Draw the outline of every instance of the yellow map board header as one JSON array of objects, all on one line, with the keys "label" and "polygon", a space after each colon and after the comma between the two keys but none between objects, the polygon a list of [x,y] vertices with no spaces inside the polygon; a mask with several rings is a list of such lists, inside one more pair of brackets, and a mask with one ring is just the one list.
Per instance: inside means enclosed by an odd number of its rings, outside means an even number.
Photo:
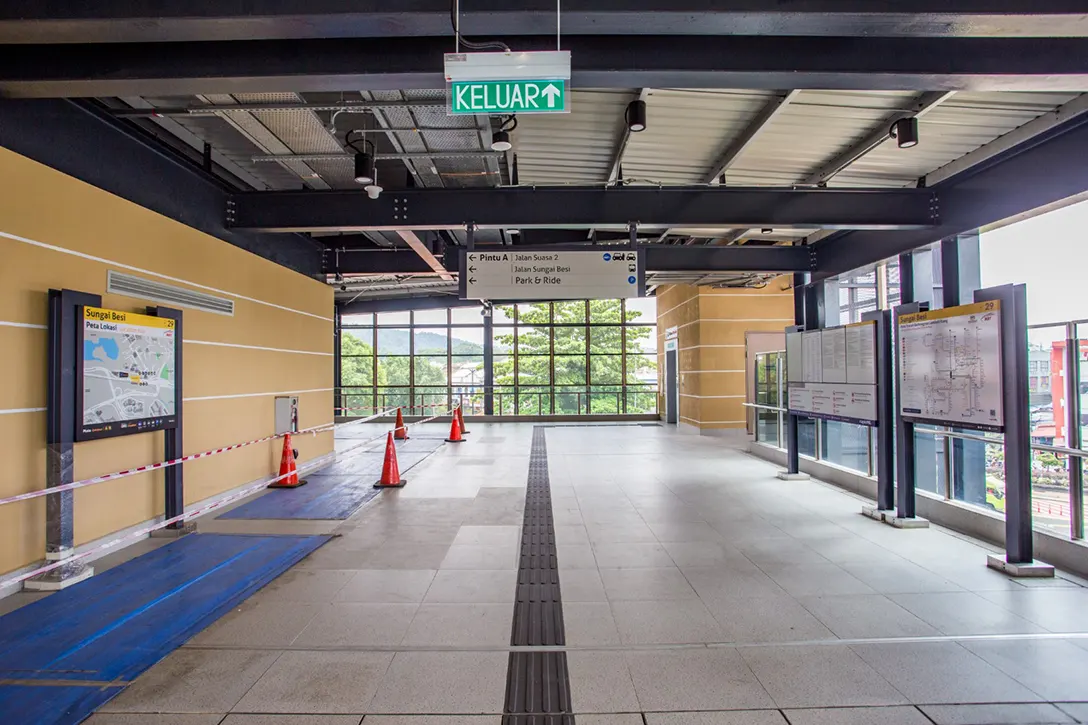
[{"label": "yellow map board header", "polygon": [[173,329],[175,325],[175,320],[141,314],[84,306],[84,319],[102,322],[121,324],[127,324],[166,329]]},{"label": "yellow map board header", "polygon": [[960,316],[983,314],[1000,310],[1000,302],[995,300],[914,313],[903,315],[898,318],[900,324],[913,324]]}]

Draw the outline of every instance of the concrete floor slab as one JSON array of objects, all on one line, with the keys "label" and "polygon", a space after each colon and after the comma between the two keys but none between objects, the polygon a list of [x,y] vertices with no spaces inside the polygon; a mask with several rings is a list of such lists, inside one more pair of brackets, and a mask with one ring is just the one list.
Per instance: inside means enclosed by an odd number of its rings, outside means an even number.
[{"label": "concrete floor slab", "polygon": [[876,594],[800,597],[796,600],[806,609],[814,615],[838,637],[854,639],[870,638],[935,636],[941,634],[936,629],[882,595]]},{"label": "concrete floor slab", "polygon": [[663,713],[646,713],[646,725],[789,725],[781,713],[777,710],[739,710],[737,711],[697,712]]},{"label": "concrete floor slab", "polygon": [[601,568],[643,568],[666,567],[675,566],[665,547],[659,543],[610,543],[597,543],[592,545],[597,564]]},{"label": "concrete floor slab", "polygon": [[778,596],[753,598],[743,597],[704,597],[702,600],[719,624],[724,642],[748,643],[787,642],[834,639],[836,635],[792,597]]},{"label": "concrete floor slab", "polygon": [[587,646],[619,645],[621,643],[618,630],[609,604],[596,602],[565,602],[563,604],[563,617],[567,645],[576,647]]},{"label": "concrete floor slab", "polygon": [[352,576],[333,599],[338,602],[375,603],[405,604],[421,602],[431,586],[436,574],[436,570],[384,569],[353,571]]},{"label": "concrete floor slab", "polygon": [[521,530],[519,526],[461,526],[452,542],[453,546],[464,545],[505,546],[516,546],[520,544]]},{"label": "concrete floor slab", "polygon": [[189,643],[205,645],[262,646],[273,647],[289,645],[310,622],[323,605],[312,602],[280,601],[266,601],[253,598],[247,600],[191,639]]},{"label": "concrete floor slab", "polygon": [[588,544],[557,544],[556,548],[557,558],[560,569],[597,569],[597,564],[592,547]]},{"label": "concrete floor slab", "polygon": [[646,711],[745,709],[774,708],[774,702],[737,651],[727,648],[711,649],[629,652],[626,658],[641,708]]},{"label": "concrete floor slab", "polygon": [[426,593],[424,600],[427,604],[444,603],[488,603],[492,604],[512,603],[515,597],[517,578],[517,572],[513,570],[479,570],[445,569],[438,572]]},{"label": "concrete floor slab", "polygon": [[600,571],[592,569],[567,569],[560,571],[561,596],[564,604],[571,602],[608,602]]},{"label": "concrete floor slab", "polygon": [[697,594],[677,567],[652,568],[615,569],[603,568],[599,570],[606,594],[609,601],[654,601],[696,599]]},{"label": "concrete floor slab", "polygon": [[919,643],[871,644],[856,645],[851,648],[914,704],[1028,702],[1040,700],[1039,696],[955,642],[925,642]]},{"label": "concrete floor slab", "polygon": [[324,605],[294,640],[294,646],[315,648],[348,646],[357,647],[398,645],[406,633],[419,605],[415,604],[377,604],[337,602]]},{"label": "concrete floor slab", "polygon": [[439,568],[444,569],[471,569],[475,570],[492,569],[517,569],[521,547],[512,543],[499,546],[487,545],[455,545],[450,547]]},{"label": "concrete floor slab", "polygon": [[612,612],[623,643],[629,645],[652,644],[699,644],[725,641],[721,627],[700,600],[677,600],[673,601],[611,601]]},{"label": "concrete floor slab", "polygon": [[403,640],[405,646],[454,647],[503,646],[509,644],[512,619],[512,607],[508,604],[422,604],[419,608]]},{"label": "concrete floor slab", "polygon": [[791,709],[783,711],[791,725],[932,725],[931,721],[915,707],[905,706],[877,706],[873,707],[802,709]]},{"label": "concrete floor slab", "polygon": [[393,653],[376,652],[303,651],[289,651],[281,654],[274,664],[231,710],[246,713],[365,713],[393,658]]},{"label": "concrete floor slab", "polygon": [[197,650],[184,648],[177,650],[147,671],[116,697],[101,708],[100,712],[167,713],[226,713],[253,687],[277,659],[279,652],[239,650]]},{"label": "concrete floor slab", "polygon": [[567,664],[570,677],[572,704],[575,713],[604,713],[637,712],[640,708],[624,654],[620,652],[588,652],[574,651],[567,654]]},{"label": "concrete floor slab", "polygon": [[246,714],[234,713],[229,715],[222,721],[221,725],[359,725],[360,715],[309,715],[287,714]]},{"label": "concrete floor slab", "polygon": [[[108,713],[100,712],[85,720],[83,725],[219,725],[223,719],[223,714],[154,714],[142,713],[138,714]],[[358,725],[357,721],[351,725]]]},{"label": "concrete floor slab", "polygon": [[919,707],[936,725],[1053,725],[1077,722],[1053,705],[1041,703],[1036,704],[966,705],[928,705]]},{"label": "concrete floor slab", "polygon": [[873,705],[889,705],[908,704],[908,700],[874,669],[848,647],[830,646],[771,646],[740,649],[741,655],[779,708],[810,708]]},{"label": "concrete floor slab", "polygon": [[888,595],[891,600],[945,634],[954,635],[975,635],[1043,632],[1043,628],[1020,617],[972,592],[933,592],[925,593]]},{"label": "concrete floor slab", "polygon": [[355,574],[349,570],[337,570],[333,569],[313,570],[295,568],[288,571],[258,592],[254,599],[263,601],[298,602],[313,602],[318,603],[332,601]]},{"label": "concrete floor slab", "polygon": [[1049,640],[981,640],[962,642],[962,646],[1045,699],[1053,701],[1072,701],[1088,697],[1088,651],[1069,641]]},{"label": "concrete floor slab", "polygon": [[504,652],[398,652],[367,712],[374,713],[500,714],[503,707],[508,655]]}]

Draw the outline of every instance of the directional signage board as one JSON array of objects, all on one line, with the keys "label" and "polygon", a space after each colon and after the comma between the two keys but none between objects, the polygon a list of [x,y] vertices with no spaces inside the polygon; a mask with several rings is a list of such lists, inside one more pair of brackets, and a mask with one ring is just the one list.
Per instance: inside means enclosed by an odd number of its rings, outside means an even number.
[{"label": "directional signage board", "polygon": [[449,84],[449,111],[451,115],[473,114],[546,113],[565,113],[569,111],[566,81],[559,79],[554,80],[472,81],[457,81]]},{"label": "directional signage board", "polygon": [[461,252],[459,272],[461,299],[518,300],[607,299],[639,297],[644,295],[644,270],[641,252],[624,250],[608,251],[516,251],[508,249],[491,252]]},{"label": "directional signage board", "polygon": [[444,65],[448,94],[448,114],[453,115],[482,114],[496,115],[570,112],[569,86],[571,63],[569,51],[536,51],[532,52],[493,52],[449,53],[445,55]]}]

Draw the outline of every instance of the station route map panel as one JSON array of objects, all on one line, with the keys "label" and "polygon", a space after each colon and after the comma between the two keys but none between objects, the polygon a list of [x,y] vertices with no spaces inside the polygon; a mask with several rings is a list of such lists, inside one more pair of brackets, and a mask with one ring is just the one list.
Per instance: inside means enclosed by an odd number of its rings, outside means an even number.
[{"label": "station route map panel", "polygon": [[83,308],[82,340],[80,345],[78,398],[82,419],[77,431],[77,441],[171,428],[177,424],[175,390],[176,343],[175,320],[87,306]]},{"label": "station route map panel", "polygon": [[1003,428],[1003,390],[1000,324],[1001,309],[998,300],[899,316],[899,353],[900,411],[905,418],[947,425],[1000,432]]}]

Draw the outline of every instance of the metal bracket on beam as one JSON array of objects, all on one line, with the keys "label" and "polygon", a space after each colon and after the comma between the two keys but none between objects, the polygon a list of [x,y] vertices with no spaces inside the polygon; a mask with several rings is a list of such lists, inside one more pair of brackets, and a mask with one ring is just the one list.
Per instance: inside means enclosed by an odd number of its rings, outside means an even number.
[{"label": "metal bracket on beam", "polygon": [[637,250],[637,222],[633,221],[628,223],[629,241],[629,248],[632,250]]},{"label": "metal bracket on beam", "polygon": [[469,251],[474,251],[475,247],[475,234],[476,224],[471,222],[465,225],[466,231],[466,246]]}]

